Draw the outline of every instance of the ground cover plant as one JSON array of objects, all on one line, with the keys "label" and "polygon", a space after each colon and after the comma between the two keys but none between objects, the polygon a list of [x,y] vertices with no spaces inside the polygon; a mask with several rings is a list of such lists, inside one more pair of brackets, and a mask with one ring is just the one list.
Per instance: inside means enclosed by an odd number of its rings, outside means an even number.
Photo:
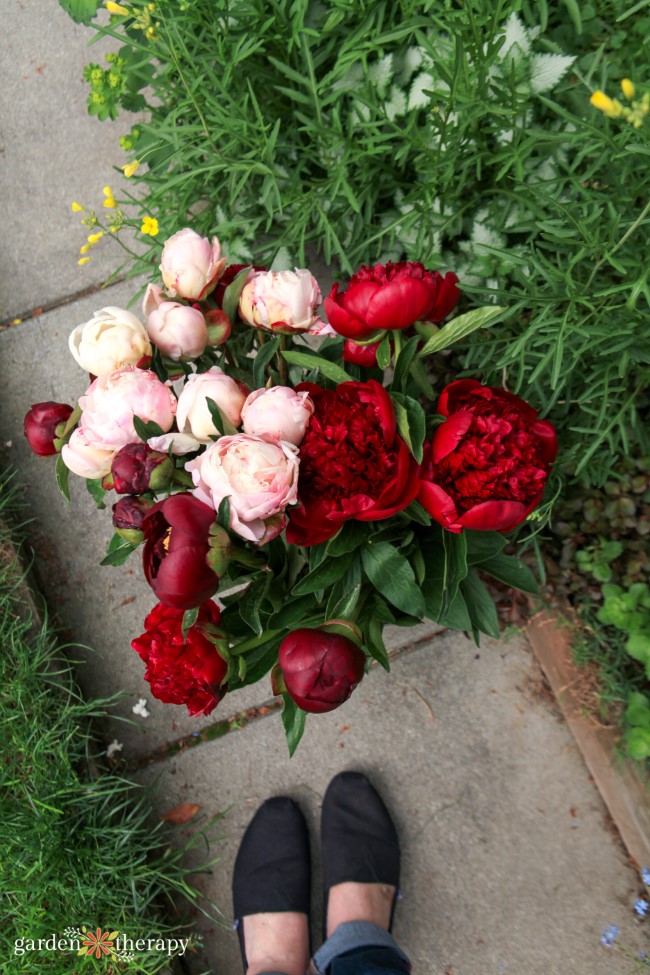
[{"label": "ground cover plant", "polygon": [[[0,765],[0,953],[12,972],[45,972],[58,975],[79,971],[115,972],[125,970],[151,975],[168,967],[170,958],[182,953],[182,947],[149,952],[118,950],[117,938],[193,939],[178,910],[180,899],[196,905],[199,900],[190,869],[183,864],[187,848],[203,842],[198,830],[183,850],[172,847],[167,823],[151,821],[152,794],[109,768],[93,739],[92,722],[106,715],[110,701],[83,700],[50,622],[35,622],[22,585],[23,567],[15,560],[15,531],[7,528],[7,517],[19,511],[17,482],[5,473],[0,479],[0,633],[4,652],[0,658],[0,718],[3,730]],[[59,939],[77,939],[83,957],[67,947],[52,951],[52,935]],[[41,939],[49,941],[49,950],[30,951],[29,943]],[[99,927],[104,933],[103,943],[113,940],[113,950],[93,943]]]}]

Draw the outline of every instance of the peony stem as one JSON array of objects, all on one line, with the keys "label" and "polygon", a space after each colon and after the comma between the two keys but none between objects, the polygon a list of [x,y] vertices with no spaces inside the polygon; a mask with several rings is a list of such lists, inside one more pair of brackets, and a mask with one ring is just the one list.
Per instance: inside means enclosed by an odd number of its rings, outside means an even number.
[{"label": "peony stem", "polygon": [[396,367],[402,345],[402,339],[401,332],[398,330],[393,331],[394,355],[394,361],[393,366]]},{"label": "peony stem", "polygon": [[288,380],[288,370],[287,363],[282,353],[287,349],[287,336],[284,334],[280,334],[280,343],[277,357],[278,365],[278,369],[281,385],[286,385]]},{"label": "peony stem", "polygon": [[264,333],[263,329],[256,329],[258,340],[260,347],[264,345],[266,342],[266,337]]}]

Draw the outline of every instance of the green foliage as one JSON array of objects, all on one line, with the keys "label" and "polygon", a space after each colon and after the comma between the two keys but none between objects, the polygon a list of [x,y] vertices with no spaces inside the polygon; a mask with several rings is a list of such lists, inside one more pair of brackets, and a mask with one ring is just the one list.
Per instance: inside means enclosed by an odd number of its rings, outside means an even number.
[{"label": "green foliage", "polygon": [[[67,927],[115,930],[128,937],[177,938],[181,929],[177,912],[180,898],[200,907],[202,901],[191,876],[210,867],[203,862],[191,869],[183,864],[186,851],[206,841],[203,832],[196,831],[181,850],[172,845],[170,827],[151,818],[153,793],[106,767],[93,738],[92,721],[107,716],[111,700],[83,700],[74,681],[72,663],[68,663],[48,621],[37,627],[21,594],[22,567],[7,559],[9,533],[0,521],[0,539],[5,557],[0,562],[0,638],[7,651],[0,658],[0,720],[4,729],[0,757],[0,954],[11,961],[11,970],[18,973],[34,972],[34,953],[14,954],[14,941],[19,938],[49,938],[54,931],[60,938]],[[38,953],[38,970],[51,975],[69,975],[76,956],[58,951]],[[129,966],[143,975],[153,975],[170,964],[165,955],[138,953]],[[8,478],[0,478],[0,516],[6,517],[8,506],[14,505]],[[84,959],[82,965],[97,971],[91,959]],[[210,917],[217,910],[210,905]]]},{"label": "green foliage", "polygon": [[616,627],[627,634],[626,651],[635,659],[640,661],[645,667],[646,675],[650,680],[650,587],[644,583],[636,583],[627,590],[613,584],[604,584],[603,589],[604,602],[598,613],[599,621]]},{"label": "green foliage", "polygon": [[630,695],[625,713],[625,719],[627,727],[624,736],[627,753],[632,759],[641,760],[650,758],[650,698],[643,694],[634,693]]}]

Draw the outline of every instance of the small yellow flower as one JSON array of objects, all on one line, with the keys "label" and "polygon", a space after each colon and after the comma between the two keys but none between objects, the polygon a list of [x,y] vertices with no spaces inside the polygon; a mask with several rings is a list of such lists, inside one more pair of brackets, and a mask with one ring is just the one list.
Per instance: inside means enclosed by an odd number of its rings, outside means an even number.
[{"label": "small yellow flower", "polygon": [[633,83],[630,79],[625,78],[621,82],[621,87],[623,94],[627,100],[631,101],[634,97],[635,93],[635,87]]},{"label": "small yellow flower", "polygon": [[82,206],[82,205],[75,201],[73,201],[71,205],[71,208],[73,212],[85,212],[85,207]]},{"label": "small yellow flower", "polygon": [[77,262],[80,266],[84,265],[91,259],[87,256],[85,256],[80,258]]},{"label": "small yellow flower", "polygon": [[115,233],[120,229],[116,226],[110,226],[109,228],[109,232],[114,233]]},{"label": "small yellow flower", "polygon": [[152,40],[156,39],[156,34],[154,29],[153,26],[149,26],[146,31],[144,35],[148,38],[146,39]]},{"label": "small yellow flower", "polygon": [[149,216],[144,216],[142,221],[141,232],[143,234],[148,235],[153,237],[157,235],[159,231],[159,227],[157,219]]},{"label": "small yellow flower", "polygon": [[90,249],[92,245],[88,243],[81,246],[80,249],[79,253],[83,255],[87,253]]},{"label": "small yellow flower", "polygon": [[591,105],[601,111],[609,117],[613,118],[618,117],[623,114],[623,107],[616,99],[612,99],[599,89],[591,95],[590,99]]},{"label": "small yellow flower", "polygon": [[110,186],[105,186],[103,189],[103,193],[106,198],[103,203],[104,208],[116,208],[117,204]]},{"label": "small yellow flower", "polygon": [[23,321],[22,318],[18,317],[16,318],[15,318],[11,321],[11,325],[14,326],[19,324]]},{"label": "small yellow flower", "polygon": [[149,11],[154,12],[156,8],[154,3],[149,3],[148,6]]},{"label": "small yellow flower", "polygon": [[130,16],[130,11],[125,7],[118,3],[114,2],[111,0],[106,0],[105,4],[106,8],[110,13],[118,15],[126,16]]},{"label": "small yellow flower", "polygon": [[103,231],[99,231],[95,233],[88,236],[88,241],[89,245],[93,245],[97,243],[103,236]]},{"label": "small yellow flower", "polygon": [[126,164],[122,166],[122,170],[126,178],[131,178],[139,167],[140,164],[138,160],[134,160],[132,163]]}]

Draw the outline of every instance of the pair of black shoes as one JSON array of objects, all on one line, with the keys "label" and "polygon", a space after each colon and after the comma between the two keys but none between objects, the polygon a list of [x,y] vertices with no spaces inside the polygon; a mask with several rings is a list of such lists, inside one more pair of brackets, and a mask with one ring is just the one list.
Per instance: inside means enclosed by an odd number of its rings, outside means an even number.
[{"label": "pair of black shoes", "polygon": [[[254,913],[295,912],[310,915],[310,857],[308,828],[299,807],[288,797],[279,796],[268,800],[260,807],[245,833],[238,852],[233,873],[233,903],[244,968],[247,968],[243,930],[243,918]],[[393,822],[381,798],[365,776],[356,772],[342,772],[331,781],[323,801],[321,817],[321,835],[323,870],[323,913],[325,930],[330,887],[344,882],[379,883],[395,887],[390,929],[399,885],[400,857],[398,838]]]}]

